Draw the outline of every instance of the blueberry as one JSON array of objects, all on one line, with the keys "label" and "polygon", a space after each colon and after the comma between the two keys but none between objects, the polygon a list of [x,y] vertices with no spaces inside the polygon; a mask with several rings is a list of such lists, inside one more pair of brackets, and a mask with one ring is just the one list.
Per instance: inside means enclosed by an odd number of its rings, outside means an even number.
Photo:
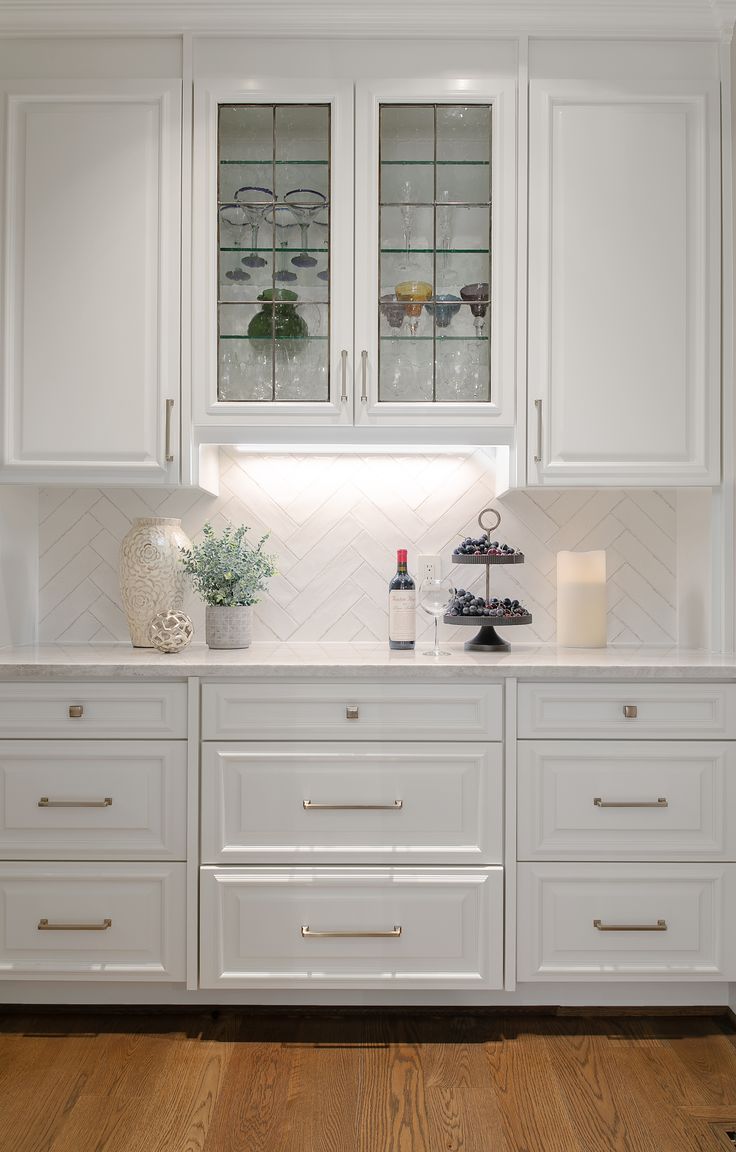
[{"label": "blueberry", "polygon": [[457,589],[456,592],[456,596],[457,598],[461,598],[465,596],[465,590],[463,589]]},{"label": "blueberry", "polygon": [[465,606],[462,610],[462,614],[465,615],[470,615],[471,613],[469,608]]}]

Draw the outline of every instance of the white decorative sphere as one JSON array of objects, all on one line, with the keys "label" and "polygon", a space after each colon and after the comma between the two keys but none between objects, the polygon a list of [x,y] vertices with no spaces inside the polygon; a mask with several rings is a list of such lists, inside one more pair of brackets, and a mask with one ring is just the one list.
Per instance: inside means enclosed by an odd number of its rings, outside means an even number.
[{"label": "white decorative sphere", "polygon": [[170,610],[156,614],[149,623],[149,635],[151,643],[155,648],[164,653],[175,653],[184,649],[191,641],[193,634],[192,620],[185,614],[179,611]]}]

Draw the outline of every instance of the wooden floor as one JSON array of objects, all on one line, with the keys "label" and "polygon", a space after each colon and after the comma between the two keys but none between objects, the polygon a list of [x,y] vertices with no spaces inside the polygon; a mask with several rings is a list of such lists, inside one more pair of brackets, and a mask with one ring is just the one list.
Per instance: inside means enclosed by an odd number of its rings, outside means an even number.
[{"label": "wooden floor", "polygon": [[227,1011],[216,1013],[45,1013],[0,1015],[0,1148],[5,1152],[438,1152],[713,1152],[736,1148],[736,1031],[724,1017],[598,1018],[491,1014],[407,1015],[372,1012],[341,1014],[253,1014]]}]

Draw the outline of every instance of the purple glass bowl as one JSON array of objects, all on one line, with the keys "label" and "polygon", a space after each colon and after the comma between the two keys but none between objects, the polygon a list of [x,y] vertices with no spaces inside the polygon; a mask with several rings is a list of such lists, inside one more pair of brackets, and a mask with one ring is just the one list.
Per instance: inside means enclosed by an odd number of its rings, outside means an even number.
[{"label": "purple glass bowl", "polygon": [[391,328],[400,328],[403,323],[405,315],[404,304],[396,300],[395,294],[386,294],[380,297],[380,309]]}]

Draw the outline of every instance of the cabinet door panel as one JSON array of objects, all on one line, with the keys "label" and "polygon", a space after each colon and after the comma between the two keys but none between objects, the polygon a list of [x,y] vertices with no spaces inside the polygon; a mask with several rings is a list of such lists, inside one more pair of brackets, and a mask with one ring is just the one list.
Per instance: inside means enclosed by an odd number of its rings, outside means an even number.
[{"label": "cabinet door panel", "polygon": [[8,96],[8,164],[4,464],[5,477],[77,482],[172,481],[178,478],[178,408],[166,416],[166,401],[179,401],[179,216],[181,101],[179,82],[118,81],[106,83],[46,83]]},{"label": "cabinet door panel", "polygon": [[712,483],[718,480],[718,217],[717,90],[639,95],[634,90],[605,91],[593,84],[533,81],[530,88],[530,171],[529,392],[533,453],[529,476],[541,482]]}]

